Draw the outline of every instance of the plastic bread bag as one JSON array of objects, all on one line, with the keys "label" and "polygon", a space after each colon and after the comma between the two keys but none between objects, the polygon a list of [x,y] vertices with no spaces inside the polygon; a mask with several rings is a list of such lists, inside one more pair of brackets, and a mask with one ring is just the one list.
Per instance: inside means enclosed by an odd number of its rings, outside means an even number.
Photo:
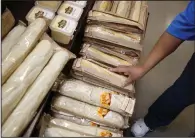
[{"label": "plastic bread bag", "polygon": [[62,50],[58,51],[56,51],[52,57],[49,62],[39,75],[32,85],[31,86],[27,91],[25,95],[17,106],[3,125],[2,134],[5,137],[13,137],[20,136],[22,132],[26,127],[29,123],[33,117],[36,111],[40,105],[42,101],[49,91],[53,84],[64,67],[68,61],[69,60],[69,56],[67,52]]},{"label": "plastic bread bag", "polygon": [[74,61],[73,67],[72,67],[74,71],[79,71],[83,73],[89,74],[91,76],[95,77],[100,80],[108,83],[119,88],[124,89],[130,93],[134,93],[134,86],[132,84],[125,87],[123,87],[126,81],[127,77],[115,73],[110,71],[104,67],[101,66],[97,64],[99,62],[94,63],[90,61],[80,58]]},{"label": "plastic bread bag", "polygon": [[65,48],[62,47],[57,44],[47,33],[44,33],[40,40],[46,40],[51,41],[49,42],[53,44],[51,45],[53,45],[55,50],[58,51],[58,50],[62,50],[66,51],[69,55],[69,59],[77,58],[75,57],[77,56]]},{"label": "plastic bread bag", "polygon": [[124,47],[120,47],[119,45],[113,44],[112,45],[109,43],[105,41],[100,40],[92,38],[84,37],[83,41],[88,44],[94,46],[100,50],[108,53],[111,53],[120,57],[125,60],[130,61],[128,60],[132,61],[128,58],[135,58],[139,59],[141,55],[141,51],[136,50]]},{"label": "plastic bread bag", "polygon": [[131,93],[128,91],[118,87],[113,86],[106,82],[98,79],[95,77],[94,77],[82,72],[71,70],[71,72],[70,72],[72,77],[76,79],[81,80],[87,83],[97,86],[105,88],[119,93],[129,97],[134,98],[135,93]]},{"label": "plastic bread bag", "polygon": [[129,58],[128,61],[116,55],[105,50],[106,52],[103,51],[103,49],[101,49],[98,47],[92,46],[89,44],[84,43],[82,48],[80,52],[80,56],[81,55],[86,58],[88,59],[92,59],[97,61],[103,63],[112,67],[116,67],[121,65],[132,66],[137,64],[138,63],[138,59],[136,58]]},{"label": "plastic bread bag", "polygon": [[125,126],[125,121],[124,117],[117,113],[104,108],[99,107],[87,104],[87,103],[82,102],[63,96],[55,96],[52,101],[52,106],[54,109],[67,112],[81,117],[84,117],[93,121],[97,122],[117,128],[124,128]]},{"label": "plastic bread bag", "polygon": [[[113,128],[104,124],[98,122],[92,121],[88,119],[82,117],[76,116],[75,115],[62,111],[64,112],[56,110],[52,108],[51,107],[51,111],[50,113],[52,117],[56,118],[70,121],[79,125],[86,126],[93,126],[108,130],[112,132],[118,133],[122,135],[122,131],[119,129]],[[125,120],[126,127],[128,127],[128,120],[126,117]]]},{"label": "plastic bread bag", "polygon": [[1,30],[2,28],[1,33],[1,38],[4,38],[9,32],[15,24],[15,19],[11,11],[10,11],[7,7],[3,13],[2,12],[1,21],[2,25]]},{"label": "plastic bread bag", "polygon": [[62,1],[36,1],[35,4],[36,5],[50,10],[54,12],[56,12],[60,5],[61,5]]},{"label": "plastic bread bag", "polygon": [[16,44],[19,39],[19,38],[25,30],[26,28],[25,24],[23,24],[23,23],[19,21],[19,24],[14,27],[3,40],[2,43],[2,60],[6,59],[5,58],[9,53],[14,45]]},{"label": "plastic bread bag", "polygon": [[[58,91],[59,91],[60,94],[74,99],[88,103],[94,105],[109,109],[116,112],[120,113],[125,116],[132,116],[134,108],[135,103],[135,99],[131,98],[128,97],[113,91],[100,87],[95,86],[84,82],[79,80],[73,79],[66,79],[61,85]],[[129,106],[131,106],[128,112],[125,108]]]},{"label": "plastic bread bag", "polygon": [[131,7],[131,1],[119,1],[116,12],[116,14],[122,17],[123,17],[127,18],[126,17],[128,18],[130,9]]},{"label": "plastic bread bag", "polygon": [[130,19],[137,22],[139,21],[140,14],[141,4],[143,2],[139,1],[133,1],[132,3],[131,10],[129,15],[129,19]]},{"label": "plastic bread bag", "polygon": [[133,33],[129,34],[129,33],[127,34],[119,32],[113,30],[107,29],[101,26],[91,25],[92,26],[87,26],[85,30],[85,36],[88,37],[98,39],[109,42],[111,43],[120,45],[124,47],[131,48],[137,50],[142,50],[142,45],[140,45],[141,39],[141,35],[139,34]]},{"label": "plastic bread bag", "polygon": [[[101,21],[109,23],[117,23],[123,25],[133,26],[136,27],[141,30],[144,31],[146,27],[146,24],[142,24],[142,22],[136,22],[126,18],[122,18],[122,17],[115,15],[117,14],[106,13],[98,11],[90,11],[88,15],[88,20]],[[147,18],[146,18],[148,13],[144,13],[142,17],[141,16],[139,17],[143,19],[141,20],[147,20]],[[147,12],[147,10],[144,11]]]},{"label": "plastic bread bag", "polygon": [[56,118],[51,118],[49,124],[50,127],[57,127],[65,129],[78,133],[90,136],[107,137],[122,137],[122,135],[121,134],[112,132],[98,127],[92,126],[87,126],[79,125],[70,121],[65,120]]},{"label": "plastic bread bag", "polygon": [[65,128],[55,125],[50,125],[51,123],[50,124],[51,116],[49,114],[45,114],[45,112],[40,120],[40,122],[39,122],[41,126],[39,132],[39,137],[69,137],[69,136],[73,137],[77,136],[82,137],[87,136],[73,131],[71,131]]},{"label": "plastic bread bag", "polygon": [[4,85],[3,84],[2,91],[2,122],[6,121],[5,120],[11,113],[17,105],[22,98],[26,92],[28,88],[34,81],[40,73],[51,57],[53,53],[54,50],[53,47],[50,42],[46,40],[42,40],[35,48],[27,57],[24,61],[16,70],[10,77]]},{"label": "plastic bread bag", "polygon": [[112,1],[96,1],[93,7],[93,10],[102,11],[110,11],[112,7]]},{"label": "plastic bread bag", "polygon": [[18,41],[13,47],[8,55],[2,62],[2,83],[4,83],[16,69],[23,61],[30,52],[35,46],[38,41],[38,40],[45,30],[46,28],[46,23],[44,20],[44,19],[39,18],[37,19],[29,25],[25,31],[20,37]]},{"label": "plastic bread bag", "polygon": [[131,33],[129,34],[133,33],[144,34],[144,31],[139,29],[138,28],[134,26],[122,25],[117,23],[109,22],[110,23],[102,21],[100,22],[101,21],[91,20],[87,20],[87,24],[89,25],[93,25],[102,26],[105,28],[109,29],[123,33],[128,33],[126,34]]},{"label": "plastic bread bag", "polygon": [[86,135],[80,134],[69,130],[56,127],[49,127],[45,129],[44,136],[42,137],[88,137]]},{"label": "plastic bread bag", "polygon": [[111,13],[116,13],[117,8],[120,1],[113,1],[112,8],[111,9]]}]

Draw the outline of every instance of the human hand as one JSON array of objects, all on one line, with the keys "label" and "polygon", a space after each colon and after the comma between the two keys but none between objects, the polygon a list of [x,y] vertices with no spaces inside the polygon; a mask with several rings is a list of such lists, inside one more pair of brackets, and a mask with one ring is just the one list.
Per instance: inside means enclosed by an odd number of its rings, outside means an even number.
[{"label": "human hand", "polygon": [[110,71],[125,75],[125,76],[129,76],[128,77],[125,83],[124,87],[125,87],[132,83],[132,82],[137,80],[144,76],[144,68],[141,66],[119,66],[115,68],[111,68]]}]

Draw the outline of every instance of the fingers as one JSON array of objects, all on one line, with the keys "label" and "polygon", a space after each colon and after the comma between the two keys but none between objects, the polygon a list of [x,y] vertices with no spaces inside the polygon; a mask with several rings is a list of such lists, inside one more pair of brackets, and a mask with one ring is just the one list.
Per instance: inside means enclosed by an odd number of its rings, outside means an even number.
[{"label": "fingers", "polygon": [[131,76],[129,76],[126,81],[124,85],[124,87],[125,87],[131,84],[133,81],[131,78]]},{"label": "fingers", "polygon": [[123,73],[127,74],[128,70],[128,66],[119,66],[115,68],[111,68],[110,71],[118,73]]}]

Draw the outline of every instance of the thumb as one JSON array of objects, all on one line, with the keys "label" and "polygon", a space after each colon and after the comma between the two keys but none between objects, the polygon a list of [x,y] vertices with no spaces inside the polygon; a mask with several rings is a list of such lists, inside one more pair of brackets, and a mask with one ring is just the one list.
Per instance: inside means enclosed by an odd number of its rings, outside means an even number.
[{"label": "thumb", "polygon": [[124,87],[125,87],[131,84],[133,81],[131,78],[131,76],[129,76],[125,82]]}]

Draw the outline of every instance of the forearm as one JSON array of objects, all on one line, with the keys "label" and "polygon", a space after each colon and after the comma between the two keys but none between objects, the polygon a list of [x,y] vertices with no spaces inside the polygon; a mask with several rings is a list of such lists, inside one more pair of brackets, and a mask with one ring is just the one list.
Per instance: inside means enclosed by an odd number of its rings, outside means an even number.
[{"label": "forearm", "polygon": [[161,61],[166,57],[176,50],[183,41],[171,35],[166,32],[164,32],[158,41],[155,45],[153,49],[148,56],[143,64],[143,74],[145,74],[149,71],[154,67]]}]

